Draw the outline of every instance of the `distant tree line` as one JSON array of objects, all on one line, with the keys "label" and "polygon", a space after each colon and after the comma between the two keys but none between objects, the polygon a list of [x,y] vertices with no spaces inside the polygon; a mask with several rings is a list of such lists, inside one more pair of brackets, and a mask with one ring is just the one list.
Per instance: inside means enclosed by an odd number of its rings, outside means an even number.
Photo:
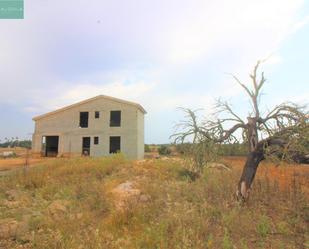
[{"label": "distant tree line", "polygon": [[[217,151],[220,156],[246,156],[246,154],[247,144],[243,143],[235,143],[233,144],[223,144],[217,145]],[[178,153],[183,154],[187,151],[189,151],[193,145],[192,143],[185,143],[181,144],[177,144],[176,146],[176,149]]]},{"label": "distant tree line", "polygon": [[246,156],[247,154],[247,149],[248,145],[245,143],[235,143],[231,144],[223,144],[219,145],[219,155],[224,156]]},{"label": "distant tree line", "polygon": [[0,139],[0,148],[17,147],[29,148],[30,149],[32,145],[32,141],[30,140],[19,140],[19,138],[17,137],[14,137],[10,138],[6,138],[3,140]]},{"label": "distant tree line", "polygon": [[[190,150],[193,145],[192,143],[185,143],[181,144],[175,144],[177,145],[169,144],[164,144],[156,145],[152,144],[152,145],[145,144],[145,152],[150,152],[152,151],[151,146],[156,147],[157,147],[158,153],[162,155],[168,155],[172,152],[171,148],[174,147],[176,152],[180,154],[184,154],[186,151]],[[246,156],[247,150],[247,144],[243,143],[236,143],[232,144],[222,144],[217,146],[218,148],[218,152],[220,156]]]}]

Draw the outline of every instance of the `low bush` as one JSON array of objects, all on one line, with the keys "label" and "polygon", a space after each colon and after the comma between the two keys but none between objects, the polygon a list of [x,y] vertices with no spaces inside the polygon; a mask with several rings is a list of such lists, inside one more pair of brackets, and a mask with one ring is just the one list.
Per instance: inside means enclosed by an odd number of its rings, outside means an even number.
[{"label": "low bush", "polygon": [[159,154],[162,155],[170,155],[171,154],[171,150],[168,146],[164,145],[161,145],[158,149]]},{"label": "low bush", "polygon": [[147,144],[145,144],[144,148],[144,152],[148,153],[151,152],[150,146]]}]

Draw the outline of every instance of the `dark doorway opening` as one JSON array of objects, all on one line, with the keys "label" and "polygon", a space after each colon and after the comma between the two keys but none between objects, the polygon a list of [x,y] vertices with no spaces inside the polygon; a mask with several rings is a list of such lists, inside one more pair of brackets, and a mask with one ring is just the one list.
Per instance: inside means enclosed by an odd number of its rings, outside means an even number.
[{"label": "dark doorway opening", "polygon": [[83,137],[82,144],[82,155],[87,156],[91,155],[90,154],[90,147],[91,141],[90,137]]},{"label": "dark doorway opening", "polygon": [[111,136],[110,139],[110,153],[116,153],[120,152],[121,148],[120,143],[121,145],[121,140],[120,136]]},{"label": "dark doorway opening", "polygon": [[44,140],[45,144],[44,156],[49,157],[56,157],[58,155],[59,137],[60,136],[45,136],[45,140],[43,136],[43,142]]}]

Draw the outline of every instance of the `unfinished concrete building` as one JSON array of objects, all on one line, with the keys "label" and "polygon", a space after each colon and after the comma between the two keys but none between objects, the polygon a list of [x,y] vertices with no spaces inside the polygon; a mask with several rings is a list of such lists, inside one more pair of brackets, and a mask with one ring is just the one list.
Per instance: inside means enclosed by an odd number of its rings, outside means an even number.
[{"label": "unfinished concrete building", "polygon": [[145,109],[139,104],[103,95],[98,96],[39,116],[32,118],[35,122],[35,129],[32,141],[33,141],[32,150],[34,155],[49,156],[79,156],[83,155],[98,156],[106,156],[117,152],[121,152],[131,159],[140,159],[144,157],[144,116],[146,113]]}]

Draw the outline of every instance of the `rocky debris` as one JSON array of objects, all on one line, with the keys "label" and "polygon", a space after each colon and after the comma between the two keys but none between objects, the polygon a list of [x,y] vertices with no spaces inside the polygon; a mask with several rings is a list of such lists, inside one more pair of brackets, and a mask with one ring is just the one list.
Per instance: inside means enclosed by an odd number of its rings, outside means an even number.
[{"label": "rocky debris", "polygon": [[24,192],[19,190],[15,190],[15,189],[13,190],[9,190],[5,192],[6,200],[5,198],[2,202],[2,205],[6,207],[12,209],[17,208],[21,208],[24,206],[28,206],[26,205],[31,204],[31,198]]},{"label": "rocky debris", "polygon": [[18,240],[25,243],[31,241],[32,237],[30,233],[29,234],[30,228],[29,224],[31,217],[31,215],[24,215],[21,222],[18,223],[18,225],[15,236],[17,240]]},{"label": "rocky debris", "polygon": [[6,239],[15,238],[17,229],[18,227],[18,222],[15,220],[11,218],[7,218],[5,219],[1,219],[0,222],[0,239]]},{"label": "rocky debris", "polygon": [[0,155],[4,157],[4,158],[11,157],[12,157],[16,154],[12,151],[2,151],[4,152],[0,153]]},{"label": "rocky debris", "polygon": [[33,217],[37,217],[42,216],[42,213],[39,211],[33,210],[31,213]]},{"label": "rocky debris", "polygon": [[145,194],[141,194],[143,195],[140,195],[139,200],[140,202],[145,203],[149,202],[151,198],[150,195]]},{"label": "rocky debris", "polygon": [[83,214],[81,213],[77,213],[76,216],[77,219],[81,219],[83,216]]},{"label": "rocky debris", "polygon": [[24,215],[21,221],[19,221],[19,222],[12,218],[8,218],[2,219],[0,221],[0,240],[3,239],[16,239],[22,242],[29,242],[31,239],[31,234],[29,233],[30,229],[29,222],[31,218],[31,215]]},{"label": "rocky debris", "polygon": [[20,202],[18,201],[11,201],[5,200],[1,203],[4,204],[2,205],[8,208],[18,208],[20,206]]},{"label": "rocky debris", "polygon": [[48,211],[51,215],[52,217],[56,219],[60,219],[67,211],[67,207],[69,206],[70,202],[66,200],[54,200],[48,207]]},{"label": "rocky debris", "polygon": [[222,163],[212,162],[214,163],[209,163],[207,164],[207,168],[213,168],[222,169],[230,171],[232,170],[227,166]]},{"label": "rocky debris", "polygon": [[140,190],[136,188],[132,187],[134,186],[134,183],[129,181],[127,181],[123,183],[118,185],[118,186],[112,191],[122,195],[138,195],[140,194]]},{"label": "rocky debris", "polygon": [[70,220],[80,220],[83,216],[83,214],[81,213],[78,213],[74,214],[70,214],[69,217]]},{"label": "rocky debris", "polygon": [[158,156],[153,156],[149,158],[146,159],[138,160],[136,162],[137,165],[142,165],[148,163],[153,163],[157,161],[158,160],[166,162],[175,162],[184,163],[184,159],[183,158],[167,156],[163,156],[157,155]]},{"label": "rocky debris", "polygon": [[145,159],[140,159],[142,160],[138,160],[137,163],[138,165],[146,163],[148,161]]},{"label": "rocky debris", "polygon": [[116,197],[116,207],[118,210],[122,210],[127,206],[128,202],[136,202],[145,203],[149,201],[150,200],[150,196],[145,194],[142,194],[140,189],[139,189],[135,187],[135,183],[130,181],[126,181],[126,182],[120,184],[115,188],[111,191]]},{"label": "rocky debris", "polygon": [[7,200],[11,201],[15,201],[19,200],[23,193],[21,191],[15,190],[9,190],[5,192],[5,194],[7,198]]}]

